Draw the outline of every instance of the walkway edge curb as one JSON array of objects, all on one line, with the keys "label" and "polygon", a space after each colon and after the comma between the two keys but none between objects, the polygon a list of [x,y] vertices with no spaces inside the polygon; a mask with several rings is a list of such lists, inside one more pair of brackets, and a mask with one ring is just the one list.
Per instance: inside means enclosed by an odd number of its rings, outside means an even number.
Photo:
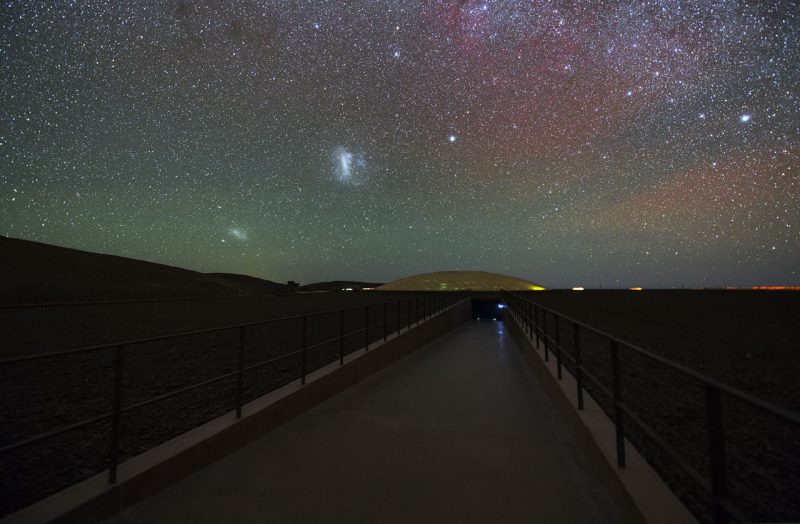
[{"label": "walkway edge curb", "polygon": [[698,524],[695,518],[629,441],[625,440],[627,464],[624,470],[616,467],[616,446],[613,422],[609,419],[588,392],[584,391],[584,410],[578,411],[575,397],[576,383],[570,372],[563,367],[562,379],[558,381],[555,358],[545,361],[535,342],[528,338],[507,307],[504,311],[504,322],[516,346],[560,414],[567,429],[575,438],[579,450],[588,464],[604,482],[604,488],[609,496],[627,514],[625,522],[656,524]]},{"label": "walkway edge curb", "polygon": [[0,524],[13,524],[38,522],[78,523],[100,521],[161,490],[207,465],[223,457],[335,395],[468,322],[471,317],[471,299],[467,298],[405,332],[371,344],[368,353],[362,349],[348,355],[343,366],[334,362],[308,375],[306,386],[300,386],[296,380],[243,406],[241,419],[237,420],[233,411],[214,419],[121,464],[116,485],[108,484],[108,472],[100,473],[7,516],[0,520]]}]

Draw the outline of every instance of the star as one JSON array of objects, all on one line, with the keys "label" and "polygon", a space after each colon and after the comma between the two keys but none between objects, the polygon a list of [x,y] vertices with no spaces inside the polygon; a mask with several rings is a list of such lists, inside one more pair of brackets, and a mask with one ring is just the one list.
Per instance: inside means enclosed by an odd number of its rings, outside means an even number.
[{"label": "star", "polygon": [[[9,16],[0,16],[0,114],[0,234],[209,271],[244,272],[273,280],[387,279],[434,269],[469,267],[510,273],[559,287],[581,279],[658,287],[799,282],[800,197],[797,130],[800,10],[744,0],[611,2],[452,0],[397,2],[263,2],[84,2],[81,9],[59,8],[47,0],[8,3]],[[764,246],[779,246],[766,261]],[[682,259],[668,257],[679,246]],[[647,250],[647,265],[637,256]]]}]

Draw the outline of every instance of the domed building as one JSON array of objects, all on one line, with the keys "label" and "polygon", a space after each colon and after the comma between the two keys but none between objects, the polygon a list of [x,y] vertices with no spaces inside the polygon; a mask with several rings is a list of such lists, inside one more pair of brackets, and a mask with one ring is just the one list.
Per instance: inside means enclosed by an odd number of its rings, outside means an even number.
[{"label": "domed building", "polygon": [[533,291],[544,290],[545,288],[535,283],[521,279],[501,274],[479,271],[444,271],[428,273],[406,277],[385,284],[375,289],[382,291],[498,291],[502,290],[509,291]]}]

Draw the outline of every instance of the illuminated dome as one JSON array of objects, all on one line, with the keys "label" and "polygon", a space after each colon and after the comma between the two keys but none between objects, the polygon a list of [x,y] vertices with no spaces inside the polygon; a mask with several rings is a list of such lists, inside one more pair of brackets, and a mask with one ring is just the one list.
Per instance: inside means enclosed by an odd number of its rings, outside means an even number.
[{"label": "illuminated dome", "polygon": [[407,277],[390,282],[375,289],[385,291],[497,291],[501,290],[518,291],[545,290],[545,288],[532,282],[500,274],[478,271],[447,271],[443,272],[434,272]]}]

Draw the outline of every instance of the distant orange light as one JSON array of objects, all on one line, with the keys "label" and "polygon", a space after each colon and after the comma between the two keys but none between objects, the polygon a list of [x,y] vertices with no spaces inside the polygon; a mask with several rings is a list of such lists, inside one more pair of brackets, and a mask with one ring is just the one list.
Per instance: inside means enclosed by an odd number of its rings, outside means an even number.
[{"label": "distant orange light", "polygon": [[758,290],[785,290],[800,291],[800,286],[754,286],[749,289]]},{"label": "distant orange light", "polygon": [[640,287],[632,287],[628,289],[632,291],[641,291],[644,289]]}]

